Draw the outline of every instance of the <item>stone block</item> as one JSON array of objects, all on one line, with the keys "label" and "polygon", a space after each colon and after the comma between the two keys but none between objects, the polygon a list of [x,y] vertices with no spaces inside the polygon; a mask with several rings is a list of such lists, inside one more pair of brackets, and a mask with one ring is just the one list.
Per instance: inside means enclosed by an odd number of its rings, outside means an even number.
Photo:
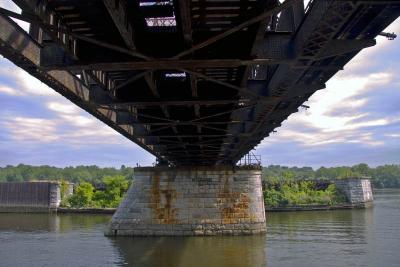
[{"label": "stone block", "polygon": [[135,170],[135,181],[130,188],[126,197],[113,217],[108,233],[112,235],[217,235],[232,235],[258,233],[265,230],[265,214],[263,200],[260,196],[261,188],[261,172],[257,170],[239,170],[235,172],[218,167],[209,167],[208,170],[202,167],[168,169],[159,167],[152,168],[139,168]]}]

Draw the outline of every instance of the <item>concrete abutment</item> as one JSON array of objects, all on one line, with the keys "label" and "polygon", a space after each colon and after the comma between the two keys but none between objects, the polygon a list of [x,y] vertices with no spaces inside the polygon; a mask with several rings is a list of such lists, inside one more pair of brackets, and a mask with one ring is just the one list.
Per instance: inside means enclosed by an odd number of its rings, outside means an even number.
[{"label": "concrete abutment", "polygon": [[266,231],[266,221],[261,180],[261,167],[256,166],[246,167],[218,166],[208,167],[144,167],[136,168],[134,181],[113,217],[106,234],[112,236],[179,236],[230,235],[245,235],[262,233]]}]

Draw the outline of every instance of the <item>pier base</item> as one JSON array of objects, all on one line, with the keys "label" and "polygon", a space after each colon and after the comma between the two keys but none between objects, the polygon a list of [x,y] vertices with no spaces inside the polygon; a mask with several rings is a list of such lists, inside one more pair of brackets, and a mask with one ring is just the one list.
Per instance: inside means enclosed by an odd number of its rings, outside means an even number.
[{"label": "pier base", "polygon": [[215,166],[213,167],[181,167],[177,168],[161,167],[144,167],[136,168],[134,172],[135,176],[134,181],[113,217],[106,234],[112,236],[184,236],[225,235],[245,235],[262,233],[266,231],[265,213],[261,181],[261,167],[245,167]]},{"label": "pier base", "polygon": [[370,178],[366,177],[349,177],[351,178],[340,179],[334,180],[334,184],[336,185],[337,189],[343,193],[347,199],[348,203],[349,203],[355,207],[368,208],[373,206],[373,195],[371,183]]}]

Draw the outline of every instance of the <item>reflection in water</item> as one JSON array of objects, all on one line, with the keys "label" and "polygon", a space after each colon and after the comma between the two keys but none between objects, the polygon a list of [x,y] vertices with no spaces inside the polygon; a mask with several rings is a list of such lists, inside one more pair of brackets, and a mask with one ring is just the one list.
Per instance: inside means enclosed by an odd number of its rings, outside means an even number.
[{"label": "reflection in water", "polygon": [[104,237],[103,232],[105,227],[111,216],[75,215],[23,214],[4,214],[0,213],[0,267],[29,267],[33,266],[37,267],[74,266],[94,266],[98,267],[105,266],[123,266],[119,262],[118,253],[107,238]]},{"label": "reflection in water", "polygon": [[302,212],[270,214],[268,222],[269,230],[268,235],[269,255],[276,255],[268,263],[273,266],[286,266],[291,264],[295,261],[301,266],[320,266],[321,260],[314,260],[310,261],[310,259],[324,259],[324,266],[347,266],[347,262],[352,262],[357,261],[356,266],[364,266],[365,261],[364,257],[367,253],[367,240],[366,225],[369,211],[365,210],[343,210],[339,211],[332,211]]},{"label": "reflection in water", "polygon": [[11,213],[1,214],[0,212],[0,231],[37,231],[56,232],[62,233],[71,231],[75,227],[88,230],[92,229],[94,225],[100,224],[103,225],[109,222],[109,217],[102,215],[61,215],[51,214],[17,213]]},{"label": "reflection in water", "polygon": [[399,252],[400,236],[400,190],[376,192],[374,208],[367,210],[353,210],[279,213],[268,213],[268,230],[267,235],[235,237],[139,238],[107,238],[102,233],[112,216],[106,215],[90,215],[0,214],[0,267],[16,266],[20,267],[69,266],[100,267],[119,266],[142,267],[197,266],[216,267],[256,267],[263,266],[276,267],[297,266],[321,266],[326,267],[335,266],[375,266],[396,267],[400,266]]},{"label": "reflection in water", "polygon": [[81,215],[70,214],[66,215],[62,215],[60,216],[62,219],[60,225],[60,232],[65,233],[78,228],[82,231],[90,231],[97,225],[102,225],[100,226],[106,225],[109,221],[109,216],[100,215],[96,214],[88,215]]},{"label": "reflection in water", "polygon": [[112,240],[118,248],[127,266],[154,267],[158,266],[173,267],[188,266],[192,267],[201,266],[207,266],[232,267],[236,266],[241,267],[266,266],[266,262],[265,245],[266,239],[265,235],[258,235],[254,236],[230,237],[164,237],[160,238],[156,237],[152,238],[129,238],[119,237]]},{"label": "reflection in water", "polygon": [[[389,194],[385,192],[377,193],[374,208],[365,210],[361,209],[348,210],[326,211],[279,213],[269,213],[267,217],[268,231],[267,235],[268,261],[268,266],[293,266],[295,261],[296,266],[322,266],[326,267],[333,266],[399,266],[400,261],[394,244],[400,245],[400,226],[397,222],[400,218],[400,190],[393,194]],[[376,241],[379,236],[380,240]]]},{"label": "reflection in water", "polygon": [[365,232],[367,223],[372,223],[367,221],[372,219],[371,217],[372,213],[368,210],[340,210],[336,211],[326,211],[304,212],[273,213],[268,215],[268,229],[271,239],[276,238],[280,240],[286,240],[290,242],[320,242],[320,241],[344,244],[353,244],[358,243],[362,244],[366,242]]},{"label": "reflection in water", "polygon": [[60,227],[60,218],[54,215],[48,214],[37,214],[29,213],[24,214],[10,213],[8,214],[0,214],[0,231],[18,231],[18,232],[22,231],[26,232],[33,231],[39,231],[58,232]]}]

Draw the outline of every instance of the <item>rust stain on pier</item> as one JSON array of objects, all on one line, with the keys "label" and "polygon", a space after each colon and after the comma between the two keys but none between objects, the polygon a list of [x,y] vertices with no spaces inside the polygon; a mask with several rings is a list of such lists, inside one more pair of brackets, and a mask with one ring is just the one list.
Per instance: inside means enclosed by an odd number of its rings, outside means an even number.
[{"label": "rust stain on pier", "polygon": [[177,209],[173,208],[173,204],[176,200],[177,193],[175,189],[171,188],[171,185],[168,178],[166,189],[162,189],[160,185],[160,175],[156,172],[152,177],[151,198],[151,202],[149,205],[159,223],[166,224],[170,224],[177,223],[176,215]]},{"label": "rust stain on pier", "polygon": [[222,206],[220,207],[222,219],[222,223],[225,224],[239,223],[241,219],[246,219],[250,218],[249,207],[250,200],[247,194],[238,192],[232,192],[231,186],[230,184],[228,175],[225,175],[224,180],[224,184],[220,194],[218,196],[222,201]]}]

